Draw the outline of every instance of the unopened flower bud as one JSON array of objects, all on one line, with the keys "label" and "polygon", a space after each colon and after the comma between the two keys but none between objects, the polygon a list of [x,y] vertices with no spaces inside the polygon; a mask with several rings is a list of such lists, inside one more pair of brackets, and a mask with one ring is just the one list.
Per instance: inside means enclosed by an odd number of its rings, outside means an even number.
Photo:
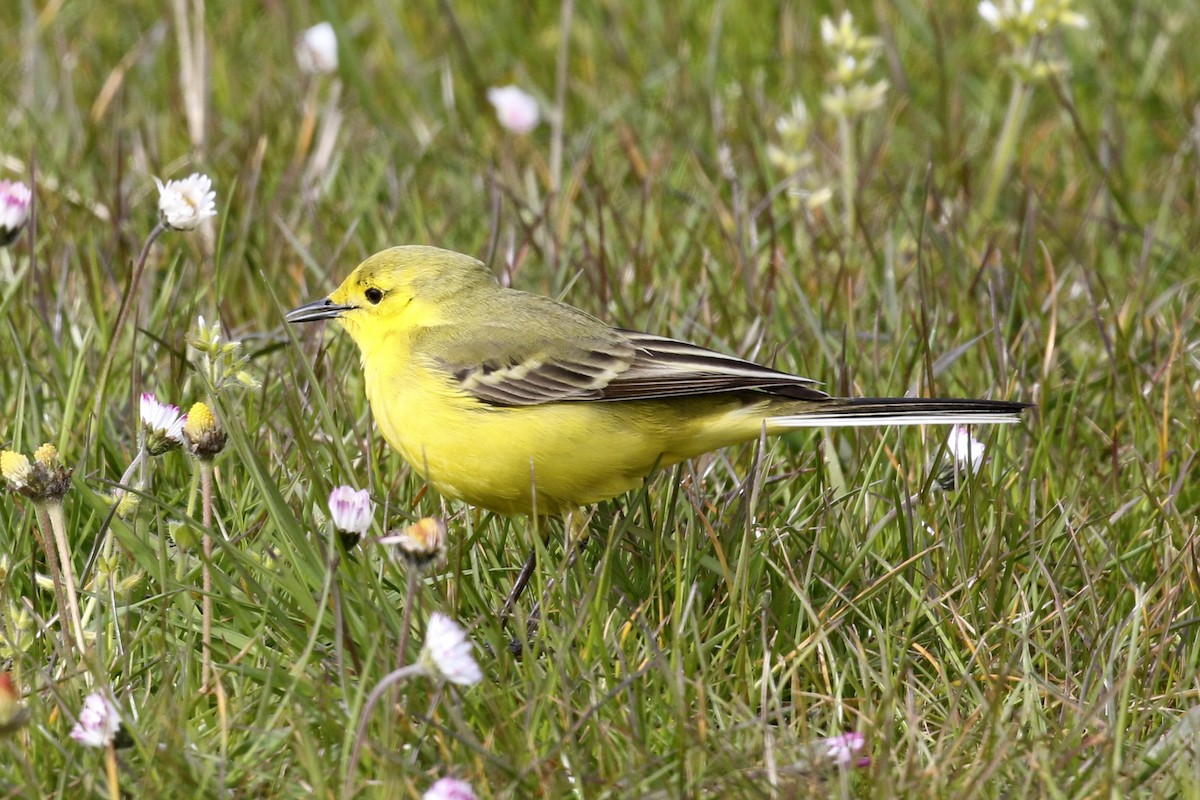
[{"label": "unopened flower bud", "polygon": [[178,549],[185,552],[192,550],[200,543],[201,537],[198,531],[187,521],[183,521],[177,522],[173,521],[168,524],[168,530],[170,537],[174,542]]},{"label": "unopened flower bud", "polygon": [[140,571],[136,571],[123,579],[117,583],[117,591],[121,593],[126,593],[131,591],[140,585],[143,581],[144,577],[144,573]]},{"label": "unopened flower bud", "polygon": [[9,673],[0,673],[0,735],[5,735],[13,733],[25,725],[30,715],[30,710],[21,699],[20,695],[14,686]]},{"label": "unopened flower bud", "polygon": [[253,389],[261,387],[261,383],[248,372],[244,370],[240,370],[235,375],[235,380],[244,387]]},{"label": "unopened flower bud", "polygon": [[110,498],[112,503],[116,506],[115,511],[116,516],[125,521],[135,515],[140,505],[141,500],[141,496],[135,492],[118,490],[116,494]]},{"label": "unopened flower bud", "polygon": [[367,490],[355,490],[350,486],[338,486],[331,492],[328,504],[333,524],[345,550],[349,551],[355,547],[363,534],[370,527],[373,517],[374,505],[371,501]]},{"label": "unopened flower bud", "polygon": [[3,633],[0,637],[0,657],[10,659],[26,651],[34,641],[35,623],[33,616],[25,604],[9,602],[3,618],[4,624]]}]

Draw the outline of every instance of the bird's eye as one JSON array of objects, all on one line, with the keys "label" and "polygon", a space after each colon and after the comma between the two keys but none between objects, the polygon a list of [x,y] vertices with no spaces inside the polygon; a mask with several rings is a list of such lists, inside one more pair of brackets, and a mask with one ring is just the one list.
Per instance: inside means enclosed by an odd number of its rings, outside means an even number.
[{"label": "bird's eye", "polygon": [[376,304],[380,303],[383,297],[383,293],[380,289],[373,287],[366,289],[365,294],[366,299],[372,304]]}]

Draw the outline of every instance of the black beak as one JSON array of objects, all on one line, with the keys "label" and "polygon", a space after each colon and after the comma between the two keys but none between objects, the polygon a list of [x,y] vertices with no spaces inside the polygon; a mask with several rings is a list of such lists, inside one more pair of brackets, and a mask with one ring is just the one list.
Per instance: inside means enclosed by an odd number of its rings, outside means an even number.
[{"label": "black beak", "polygon": [[338,318],[344,312],[356,307],[351,305],[340,305],[333,302],[328,298],[324,298],[303,305],[285,314],[285,320],[290,323],[310,322]]}]

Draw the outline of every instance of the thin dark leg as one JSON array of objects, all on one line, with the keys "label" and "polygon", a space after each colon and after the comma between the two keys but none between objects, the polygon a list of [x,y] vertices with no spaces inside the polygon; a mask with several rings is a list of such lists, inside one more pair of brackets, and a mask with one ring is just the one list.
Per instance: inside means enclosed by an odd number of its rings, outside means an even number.
[{"label": "thin dark leg", "polygon": [[502,608],[500,616],[501,626],[506,625],[520,597],[529,583],[536,565],[537,557],[537,550],[536,546],[531,549],[524,565],[519,573],[511,591]]},{"label": "thin dark leg", "polygon": [[[569,514],[565,522],[570,540],[568,557],[564,570],[564,574],[574,566],[589,541],[590,534],[589,517],[581,515]],[[530,581],[536,564],[536,546],[530,553],[502,609],[500,617],[502,626],[506,625],[512,614],[518,600]],[[547,583],[540,599],[535,602],[527,619],[527,627],[525,640],[531,640],[535,634],[540,622],[541,608],[548,595],[556,585],[557,579],[552,577]],[[514,637],[509,644],[510,651],[515,655],[520,656],[523,650],[523,641],[518,637]]]},{"label": "thin dark leg", "polygon": [[[587,545],[590,534],[586,527],[577,540],[572,545],[564,571],[564,575],[572,568]],[[534,605],[529,616],[528,622],[530,636],[535,631],[539,621],[541,606],[549,593],[554,587],[556,579],[552,577],[547,583],[545,591],[542,596]]]}]

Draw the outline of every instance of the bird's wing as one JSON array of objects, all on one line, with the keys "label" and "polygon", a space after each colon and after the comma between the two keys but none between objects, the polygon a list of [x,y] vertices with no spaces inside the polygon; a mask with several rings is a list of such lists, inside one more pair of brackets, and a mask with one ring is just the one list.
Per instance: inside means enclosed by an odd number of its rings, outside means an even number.
[{"label": "bird's wing", "polygon": [[613,329],[625,342],[635,347],[635,355],[627,370],[616,376],[604,389],[603,400],[643,399],[692,396],[707,394],[750,391],[802,400],[819,400],[828,397],[825,393],[812,387],[817,383],[811,379],[776,370],[683,341],[627,330]]},{"label": "bird's wing", "polygon": [[643,400],[739,392],[756,392],[795,399],[822,400],[828,395],[814,388],[812,380],[772,369],[685,342],[606,326],[580,312],[580,320],[564,316],[553,319],[556,324],[534,336],[533,325],[521,327],[500,318],[465,331],[451,327],[435,330],[421,348],[435,368],[442,370],[459,389],[482,402],[497,406],[525,406],[554,402]]},{"label": "bird's wing", "polygon": [[441,347],[432,362],[446,372],[460,390],[487,404],[499,406],[523,406],[562,401],[602,400],[605,390],[619,374],[627,370],[633,359],[633,348],[625,344],[617,337],[558,337],[548,340],[512,336],[512,329],[503,325],[485,325],[475,330],[482,338],[457,347]]}]

